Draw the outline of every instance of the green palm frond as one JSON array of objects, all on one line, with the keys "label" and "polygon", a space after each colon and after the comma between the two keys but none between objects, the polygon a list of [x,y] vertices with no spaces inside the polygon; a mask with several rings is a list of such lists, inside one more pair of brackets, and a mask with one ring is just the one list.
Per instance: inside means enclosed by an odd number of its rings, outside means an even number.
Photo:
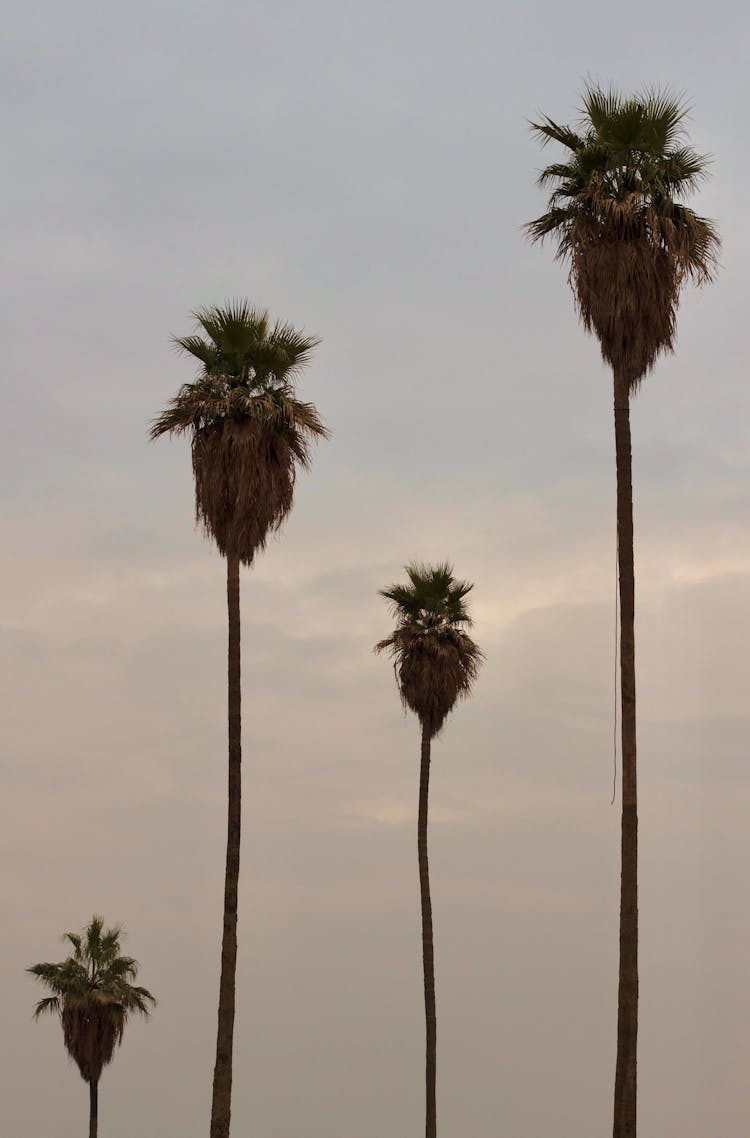
[{"label": "green palm frond", "polygon": [[239,418],[254,414],[252,402],[256,396],[262,404],[274,393],[282,400],[290,398],[292,381],[309,362],[314,350],[320,343],[319,338],[296,330],[291,324],[279,321],[271,325],[267,311],[252,309],[246,301],[230,301],[224,307],[204,308],[194,314],[199,326],[209,335],[209,341],[194,335],[174,339],[175,346],[201,361],[201,372],[195,382],[184,385],[162,414],[153,421],[150,433],[152,440],[166,433],[198,430],[229,417]]},{"label": "green palm frond", "polygon": [[431,567],[414,561],[404,568],[410,581],[408,585],[396,584],[379,591],[381,596],[389,600],[392,614],[400,623],[431,627],[462,624],[470,626],[472,622],[464,602],[473,585],[467,582],[455,580],[451,565],[447,561]]},{"label": "green palm frond", "polygon": [[570,207],[555,206],[526,226],[526,232],[532,242],[539,242],[552,235],[557,238],[556,259],[564,259],[568,255],[570,236],[570,227],[575,217],[575,211]]},{"label": "green palm frond", "polygon": [[591,124],[596,136],[603,145],[616,152],[623,150],[635,145],[643,137],[646,108],[642,103],[636,100],[623,98],[619,93],[612,89],[588,88],[584,96],[583,105],[583,120],[587,125]]},{"label": "green palm frond", "polygon": [[673,350],[679,294],[687,278],[701,284],[713,278],[721,242],[714,222],[699,216],[682,200],[696,190],[706,176],[709,160],[685,142],[686,102],[672,92],[649,89],[628,98],[614,89],[589,86],[585,89],[578,135],[546,118],[532,127],[543,143],[554,140],[566,147],[565,161],[548,164],[537,180],[548,192],[548,210],[524,227],[531,242],[554,241],[556,258],[567,262],[578,313],[587,331],[595,331],[603,357],[634,390],[661,353]]},{"label": "green palm frond", "polygon": [[[531,125],[543,144],[554,140],[573,152],[567,162],[550,164],[539,174],[538,183],[544,187],[554,187],[550,202],[559,205],[561,198],[573,199],[580,209],[591,209],[592,194],[603,191],[609,196],[622,201],[635,191],[646,204],[669,208],[673,192],[692,193],[706,175],[709,159],[684,143],[687,106],[679,97],[668,91],[649,89],[636,96],[626,97],[616,90],[589,86],[584,93],[580,134],[545,117],[541,123]],[[536,222],[526,228],[534,240],[538,240]]]},{"label": "green palm frond", "polygon": [[59,1014],[61,1006],[59,996],[44,997],[36,1004],[34,1012],[34,1018],[37,1019],[42,1015],[46,1013]]},{"label": "green palm frond", "polygon": [[574,161],[567,163],[554,163],[544,168],[540,173],[537,180],[537,184],[543,188],[551,183],[555,185],[560,183],[573,185],[580,175],[577,163]]},{"label": "green palm frond", "polygon": [[75,955],[76,959],[80,959],[82,951],[82,937],[77,934],[68,932],[64,934],[63,939],[68,941],[73,947],[75,951]]},{"label": "green palm frond", "polygon": [[211,372],[220,364],[221,354],[215,344],[210,343],[197,335],[189,335],[184,337],[173,337],[172,342],[177,349],[193,356],[201,362],[207,371]]},{"label": "green palm frond", "polygon": [[294,382],[320,341],[280,320],[272,321],[267,311],[251,307],[245,299],[194,312],[201,334],[175,339],[175,345],[202,362],[196,381],[184,384],[149,428],[151,440],[166,434],[190,434],[196,497],[196,519],[224,555],[237,554],[248,565],[272,532],[277,531],[291,509],[297,468],[309,466],[313,442],[329,435],[313,404],[296,399]]},{"label": "green palm frond", "polygon": [[155,1000],[151,993],[145,987],[138,987],[128,986],[126,990],[120,994],[120,1003],[127,1012],[135,1011],[144,1016],[148,1016],[150,1012],[149,1005],[154,1004]]},{"label": "green palm frond", "polygon": [[133,1013],[148,1016],[156,1001],[148,990],[129,983],[137,976],[138,964],[133,958],[120,955],[121,926],[105,928],[103,918],[96,916],[81,934],[66,933],[63,938],[73,947],[73,955],[58,963],[44,962],[30,966],[27,970],[53,994],[37,1002],[34,1014],[36,1018],[45,1013],[56,1013],[62,1022],[65,1045],[86,1081],[97,1080],[103,1067],[111,1061],[115,1045],[120,1042],[129,1015]]},{"label": "green palm frond", "polygon": [[[108,959],[116,954],[119,950],[119,942],[123,931],[121,926],[115,926],[100,935],[99,946],[101,955],[104,959]],[[119,958],[123,960],[130,958]]]},{"label": "green palm frond", "polygon": [[686,132],[685,121],[690,109],[683,96],[668,89],[647,88],[634,96],[627,97],[613,88],[604,89],[595,85],[590,85],[585,88],[582,107],[582,121],[587,127],[590,122],[599,138],[612,149],[632,147],[655,154],[663,154],[676,146]]},{"label": "green palm frond", "polygon": [[681,146],[666,153],[657,174],[664,186],[666,196],[671,197],[675,192],[692,194],[708,176],[708,169],[711,160],[709,156],[699,153],[687,146]]},{"label": "green palm frond", "polygon": [[214,345],[222,355],[229,359],[235,358],[240,359],[251,350],[254,344],[265,341],[268,336],[269,317],[267,311],[253,308],[245,299],[227,301],[223,306],[213,306],[201,308],[193,314],[196,321],[206,334],[210,343]]},{"label": "green palm frond", "polygon": [[393,633],[375,646],[375,652],[388,652],[392,658],[403,705],[415,712],[431,737],[440,731],[456,700],[469,694],[483,657],[478,647],[464,630],[472,624],[465,599],[474,586],[470,582],[456,579],[448,561],[431,566],[413,562],[405,567],[408,583],[396,583],[378,592],[390,603],[391,612],[397,623]]},{"label": "green palm frond", "polygon": [[65,961],[60,963],[44,962],[29,968],[29,972],[33,975],[57,996],[66,996],[73,992],[84,993],[88,990],[89,982],[89,972],[77,958],[69,958]]},{"label": "green palm frond", "polygon": [[277,375],[279,381],[289,379],[299,373],[303,368],[309,364],[313,351],[321,342],[319,337],[307,335],[297,330],[287,322],[276,322],[268,341],[272,344],[277,357],[279,368]]},{"label": "green palm frond", "polygon": [[271,382],[279,384],[289,379],[309,362],[312,352],[320,342],[317,337],[305,335],[286,322],[277,321],[272,325],[268,311],[252,308],[246,300],[235,300],[224,305],[200,309],[193,315],[208,339],[196,335],[174,339],[175,344],[201,361],[209,375],[223,375],[241,383],[258,387]]},{"label": "green palm frond", "polygon": [[542,146],[546,146],[550,141],[557,142],[574,152],[584,148],[584,139],[567,125],[558,124],[544,115],[540,123],[530,123],[530,130],[537,135]]},{"label": "green palm frond", "polygon": [[97,973],[102,987],[115,986],[136,977],[138,970],[138,963],[133,958],[108,955],[104,958]]}]

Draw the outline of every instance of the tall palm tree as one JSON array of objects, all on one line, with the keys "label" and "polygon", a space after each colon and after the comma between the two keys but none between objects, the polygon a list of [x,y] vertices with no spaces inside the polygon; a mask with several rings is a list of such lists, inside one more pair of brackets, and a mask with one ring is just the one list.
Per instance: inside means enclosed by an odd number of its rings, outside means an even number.
[{"label": "tall palm tree", "polygon": [[148,990],[133,984],[138,972],[138,964],[134,959],[120,954],[121,929],[118,925],[105,930],[102,916],[95,916],[81,934],[67,933],[63,937],[73,948],[73,955],[58,963],[39,963],[26,969],[53,993],[37,1002],[34,1018],[46,1013],[58,1014],[61,1022],[65,1047],[89,1086],[90,1100],[89,1138],[96,1138],[98,1125],[98,1085],[104,1067],[112,1061],[116,1044],[121,1044],[129,1015],[136,1013],[147,1017],[156,1001]]},{"label": "tall palm tree", "polygon": [[576,307],[585,329],[597,335],[603,357],[613,370],[617,490],[617,522],[620,614],[622,782],[620,942],[617,1049],[613,1131],[615,1138],[632,1138],[636,1133],[636,1068],[638,1012],[638,915],[635,653],[634,642],[634,587],[630,399],[660,354],[674,350],[677,309],[682,286],[691,280],[700,285],[713,279],[720,241],[714,224],[682,203],[706,175],[707,159],[688,146],[685,136],[686,105],[669,93],[651,89],[631,97],[592,86],[585,91],[580,122],[575,130],[545,117],[531,128],[542,143],[556,142],[567,150],[565,160],[545,167],[538,183],[551,189],[547,212],[525,227],[532,242],[554,237],[557,259],[567,264]]},{"label": "tall palm tree", "polygon": [[228,820],[219,1006],[210,1131],[211,1138],[228,1138],[230,1129],[241,822],[240,564],[250,565],[273,531],[277,531],[292,508],[297,469],[309,467],[311,442],[328,434],[313,405],[295,399],[294,382],[320,340],[296,331],[289,323],[271,322],[268,313],[241,300],[196,311],[197,334],[174,339],[176,346],[199,361],[200,371],[195,382],[184,384],[152,426],[151,439],[168,434],[190,434],[195,485],[196,519],[227,561],[228,641]]},{"label": "tall palm tree", "polygon": [[421,903],[423,968],[426,1027],[426,1138],[436,1138],[436,1012],[432,912],[430,889],[427,838],[431,741],[440,731],[458,698],[468,696],[482,660],[480,649],[464,630],[472,624],[465,600],[474,585],[454,578],[452,568],[448,563],[431,566],[413,563],[405,567],[409,583],[392,585],[379,593],[390,602],[391,611],[397,622],[394,632],[376,645],[376,652],[387,651],[392,656],[397,683],[403,705],[416,714],[421,726],[421,754],[418,821],[418,857]]}]

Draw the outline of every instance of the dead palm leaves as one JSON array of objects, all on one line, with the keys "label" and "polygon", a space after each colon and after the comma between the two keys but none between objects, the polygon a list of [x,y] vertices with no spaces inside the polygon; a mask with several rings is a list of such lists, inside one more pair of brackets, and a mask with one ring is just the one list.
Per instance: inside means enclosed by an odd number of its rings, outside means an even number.
[{"label": "dead palm leaves", "polygon": [[583,326],[598,337],[602,355],[633,391],[661,353],[673,350],[677,308],[682,287],[688,277],[699,284],[713,279],[720,241],[714,224],[678,201],[678,195],[692,192],[705,174],[708,161],[683,143],[685,108],[671,95],[653,91],[631,98],[589,87],[585,94],[580,132],[546,118],[532,128],[544,144],[554,140],[571,152],[568,161],[547,166],[539,176],[540,186],[552,186],[548,211],[525,227],[532,242],[551,236],[557,240],[557,256],[570,264],[569,278]]},{"label": "dead palm leaves", "polygon": [[201,363],[201,373],[194,383],[184,385],[151,427],[152,440],[166,433],[191,433],[197,521],[224,556],[235,555],[247,565],[264,546],[270,533],[278,529],[292,508],[296,470],[309,464],[311,443],[328,433],[313,405],[295,399],[291,379],[308,358],[318,339],[302,335],[286,324],[271,325],[267,313],[253,310],[242,300],[220,308],[201,310],[195,317],[210,339],[192,335],[175,341],[180,349],[193,355]]},{"label": "dead palm leaves", "polygon": [[434,567],[412,564],[405,568],[410,582],[405,585],[397,584],[379,592],[389,601],[398,625],[391,635],[376,645],[376,652],[387,651],[392,655],[399,692],[404,706],[415,713],[431,739],[439,732],[458,699],[469,695],[483,658],[480,649],[462,627],[472,625],[464,599],[473,585],[454,579],[451,567],[446,563]]}]

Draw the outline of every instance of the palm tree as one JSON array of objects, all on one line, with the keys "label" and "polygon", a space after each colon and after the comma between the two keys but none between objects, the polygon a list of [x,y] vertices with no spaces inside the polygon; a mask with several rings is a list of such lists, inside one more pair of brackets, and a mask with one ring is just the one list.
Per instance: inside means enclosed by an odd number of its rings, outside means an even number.
[{"label": "palm tree", "polygon": [[194,314],[200,334],[174,339],[178,348],[198,360],[201,370],[195,382],[184,384],[150,428],[152,440],[166,434],[190,434],[195,485],[196,519],[227,561],[228,639],[228,822],[218,1023],[210,1131],[211,1138],[228,1138],[230,1128],[241,822],[240,564],[250,565],[273,531],[277,531],[292,508],[297,468],[309,466],[311,442],[328,434],[313,405],[295,399],[293,382],[320,341],[299,332],[287,323],[271,323],[268,312],[252,308],[242,300],[202,309]]},{"label": "palm tree", "polygon": [[427,837],[431,741],[440,731],[459,697],[468,697],[482,659],[482,652],[464,629],[472,625],[465,600],[474,585],[454,579],[452,567],[447,563],[431,566],[414,563],[406,566],[408,584],[394,584],[379,593],[388,600],[397,624],[392,634],[376,645],[375,652],[388,651],[393,659],[397,684],[403,705],[417,715],[421,726],[421,755],[418,820],[418,856],[421,902],[423,967],[426,1028],[426,1138],[436,1138],[436,1014],[432,912],[430,891]]},{"label": "palm tree", "polygon": [[707,159],[693,150],[685,140],[686,105],[669,93],[650,90],[632,97],[591,86],[585,91],[579,128],[559,125],[547,117],[531,126],[541,143],[556,142],[566,149],[565,161],[546,166],[538,183],[551,189],[547,212],[525,227],[532,242],[554,237],[557,259],[567,264],[576,307],[585,329],[597,335],[603,357],[613,370],[617,490],[617,522],[620,614],[622,782],[620,941],[617,1050],[613,1131],[615,1138],[632,1138],[636,1133],[636,1073],[638,1006],[637,820],[633,530],[631,459],[630,399],[660,354],[674,350],[677,309],[682,286],[691,280],[700,285],[713,279],[720,241],[715,226],[678,200],[694,191],[706,174]]},{"label": "palm tree", "polygon": [[66,933],[63,939],[73,946],[73,955],[58,963],[39,963],[26,969],[53,993],[37,1002],[34,1018],[48,1012],[59,1015],[66,1049],[79,1068],[81,1076],[89,1085],[90,1101],[89,1138],[96,1138],[98,1123],[98,1085],[103,1068],[112,1061],[116,1044],[121,1044],[129,1015],[137,1013],[147,1017],[156,1000],[147,989],[131,984],[138,974],[138,964],[133,958],[120,955],[121,927],[104,928],[103,917],[95,916],[81,934]]}]

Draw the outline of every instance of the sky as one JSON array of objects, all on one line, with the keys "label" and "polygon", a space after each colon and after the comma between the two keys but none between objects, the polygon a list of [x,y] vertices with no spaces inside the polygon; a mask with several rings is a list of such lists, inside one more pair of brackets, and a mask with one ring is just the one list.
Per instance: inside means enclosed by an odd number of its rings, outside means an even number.
[{"label": "sky", "polygon": [[3,342],[1,633],[2,734],[0,1095],[5,1132],[75,1138],[86,1124],[87,1094],[53,1021],[32,1022],[38,991],[24,967],[66,955],[59,936],[99,913],[126,926],[125,944],[159,1003],[149,1023],[133,1022],[100,1087],[100,1132],[108,1138],[200,1137],[208,1131],[218,978],[225,819],[225,585],[222,559],[194,528],[189,448],[183,440],[147,442],[148,423],[194,370],[170,345],[199,306],[243,296],[323,339],[298,388],[330,426],[281,535],[243,576],[244,824],[232,1134],[276,1138],[401,1138],[423,1127],[423,1021],[416,838],[419,727],[400,707],[390,665],[371,651],[391,626],[379,589],[398,579],[407,560],[448,560],[473,583],[474,633],[487,658],[472,698],[457,708],[434,747],[430,832],[438,1012],[438,1122],[442,1135],[599,1138],[610,1126],[615,1050],[620,804],[612,798],[615,632],[615,487],[610,375],[576,320],[563,268],[524,240],[521,226],[545,208],[534,179],[544,161],[527,125],[539,113],[573,121],[586,79],[631,91],[659,83],[687,95],[692,143],[714,160],[695,207],[718,222],[724,243],[717,283],[682,298],[676,355],[661,360],[633,403],[641,872],[640,1131],[645,1138],[742,1138],[747,1133],[748,991],[748,644],[750,640],[750,395],[745,379],[748,222],[745,67],[750,15],[740,3],[632,5],[448,2],[98,3],[8,0],[0,50],[6,185],[1,225]]}]

